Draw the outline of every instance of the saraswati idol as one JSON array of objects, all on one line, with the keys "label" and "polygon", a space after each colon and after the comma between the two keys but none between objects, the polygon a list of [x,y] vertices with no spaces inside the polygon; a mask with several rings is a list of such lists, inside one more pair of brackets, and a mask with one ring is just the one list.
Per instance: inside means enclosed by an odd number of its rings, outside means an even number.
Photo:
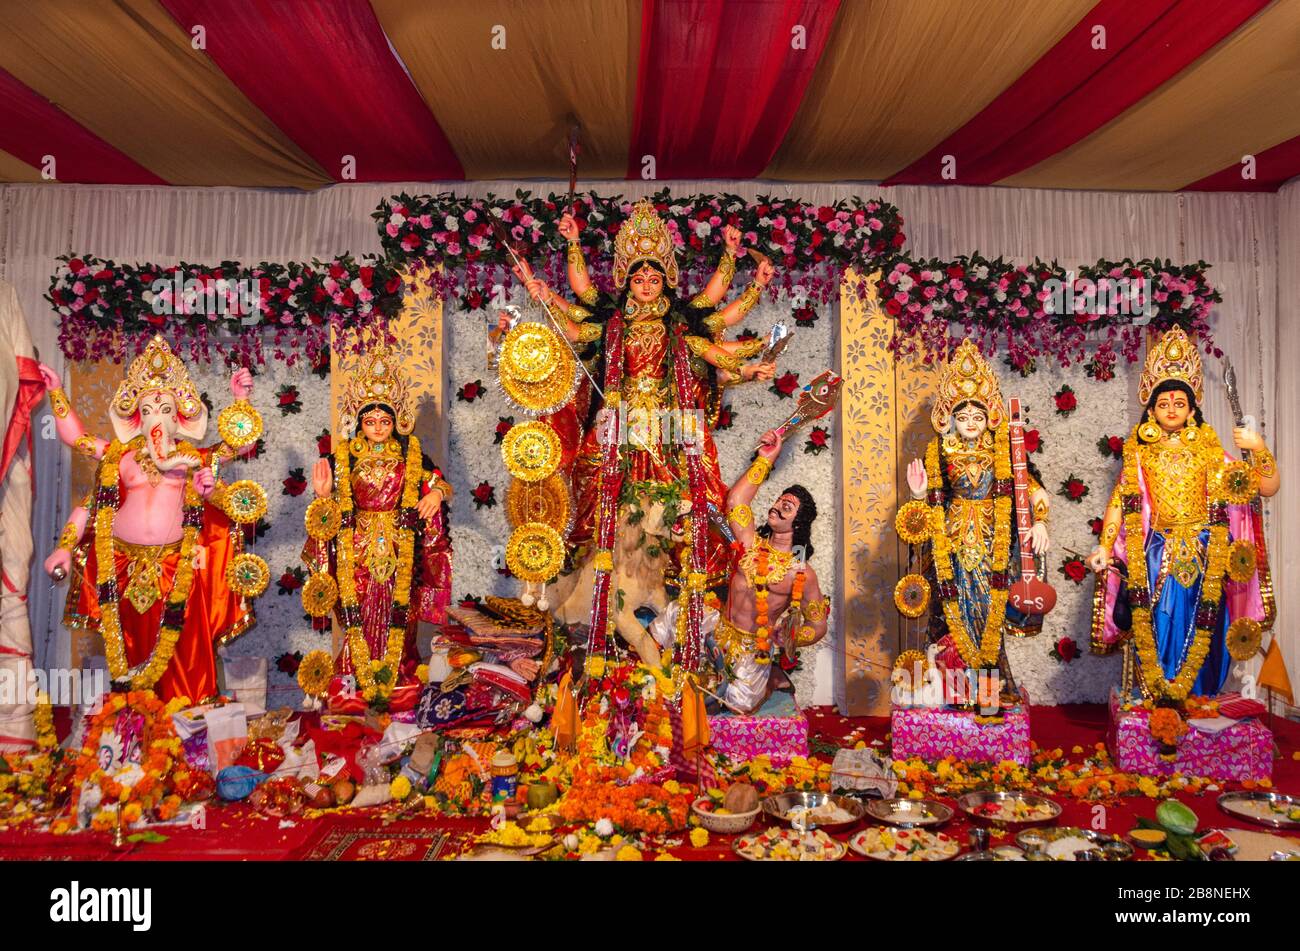
[{"label": "saraswati idol", "polygon": [[119,688],[154,689],[165,699],[184,696],[198,703],[218,693],[214,649],[245,631],[254,622],[250,600],[263,593],[269,580],[269,568],[259,556],[243,552],[243,525],[255,523],[266,510],[266,494],[258,484],[246,479],[227,485],[217,478],[219,466],[252,449],[262,431],[262,418],[248,402],[253,380],[247,368],[235,371],[230,384],[235,402],[217,418],[222,443],[204,449],[196,445],[207,433],[208,411],[185,366],[158,335],[131,364],[108,409],[115,439],[105,440],[89,433],[63,393],[58,376],[48,366],[40,366],[62,441],[97,461],[94,489],[72,516],[45,568],[57,581],[73,572],[65,622],[102,635],[111,678]]},{"label": "saraswati idol", "polygon": [[418,438],[411,434],[415,421],[409,384],[391,351],[382,347],[365,355],[349,380],[340,414],[342,434],[335,437],[333,459],[321,459],[312,470],[315,498],[306,513],[307,541],[302,557],[313,572],[302,592],[304,607],[322,628],[333,610],[343,630],[343,642],[335,664],[336,678],[330,689],[332,706],[355,704],[346,687],[350,675],[363,703],[378,708],[401,709],[415,704],[419,691],[415,637],[418,622],[444,623],[450,598],[452,557],[445,502],[451,499],[451,488],[421,450]]},{"label": "saraswati idol", "polygon": [[[1047,525],[1049,498],[1022,449],[1018,418],[1008,417],[996,375],[972,341],[966,340],[954,351],[940,378],[930,420],[937,435],[929,441],[924,460],[914,460],[906,470],[912,498],[897,513],[896,526],[901,539],[928,552],[930,565],[923,574],[905,576],[896,592],[896,605],[905,616],[919,617],[931,609],[930,640],[940,645],[942,665],[949,669],[1000,669],[1004,697],[1011,699],[1016,692],[1006,656],[1004,634],[1028,635],[1041,630],[1042,616],[1054,605],[1054,594],[1038,577],[1033,556],[1045,554],[1050,543]],[[932,586],[938,598],[930,602]]]},{"label": "saraswati idol", "polygon": [[1279,468],[1257,432],[1239,425],[1233,430],[1233,442],[1251,461],[1231,459],[1202,415],[1203,367],[1197,348],[1181,328],[1170,329],[1149,351],[1137,394],[1144,413],[1124,444],[1122,474],[1104,517],[1100,543],[1088,559],[1098,577],[1092,628],[1093,652],[1109,653],[1126,642],[1125,688],[1160,706],[1178,706],[1190,695],[1213,696],[1222,690],[1233,659],[1245,660],[1257,653],[1263,630],[1271,626],[1275,613],[1257,496],[1273,496],[1280,488]]}]

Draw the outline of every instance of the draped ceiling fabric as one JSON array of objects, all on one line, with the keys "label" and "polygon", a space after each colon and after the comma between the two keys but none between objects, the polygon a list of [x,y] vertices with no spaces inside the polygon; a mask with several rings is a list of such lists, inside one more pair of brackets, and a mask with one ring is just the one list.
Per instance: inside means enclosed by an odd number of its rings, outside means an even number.
[{"label": "draped ceiling fabric", "polygon": [[[641,180],[652,157],[657,181],[695,178],[1018,186],[1073,189],[1275,191],[1300,169],[1300,0],[961,0],[438,0],[106,0],[92,4],[29,0],[7,8],[0,38],[0,181],[38,181],[51,155],[58,181],[85,183],[233,185],[311,189],[339,181],[567,179],[569,128],[580,125],[583,178]],[[1246,157],[1254,160],[1253,177],[1241,174]]]}]

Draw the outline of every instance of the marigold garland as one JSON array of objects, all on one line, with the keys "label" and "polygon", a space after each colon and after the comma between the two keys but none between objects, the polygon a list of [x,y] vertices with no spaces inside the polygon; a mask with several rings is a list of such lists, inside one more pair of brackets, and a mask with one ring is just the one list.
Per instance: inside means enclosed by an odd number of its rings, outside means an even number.
[{"label": "marigold garland", "polygon": [[406,625],[395,623],[399,619],[405,621],[409,607],[414,558],[414,530],[409,526],[414,519],[423,467],[419,439],[410,435],[405,464],[403,493],[399,505],[396,530],[398,561],[386,650],[379,668],[389,670],[390,678],[385,684],[377,684],[370,651],[362,630],[359,614],[355,572],[355,557],[353,520],[354,502],[351,490],[351,441],[342,442],[336,453],[336,484],[342,524],[337,536],[337,579],[346,637],[358,688],[368,704],[392,692],[406,639]]},{"label": "marigold garland", "polygon": [[[988,616],[978,645],[973,642],[966,627],[953,579],[951,548],[942,505],[933,505],[930,537],[940,598],[948,629],[963,661],[969,668],[976,669],[995,666],[999,657],[1008,596],[1007,585],[990,585]],[[991,574],[1005,576],[1010,554],[1011,528],[1011,495],[997,492],[994,501],[994,532],[992,544]],[[1007,483],[1012,477],[1007,426],[1003,424],[995,432],[994,461],[994,483]],[[928,444],[925,461],[928,483],[932,488],[942,485],[940,466],[940,440],[936,437]]]},{"label": "marigold garland", "polygon": [[[194,553],[198,532],[202,522],[203,501],[188,479],[184,494],[183,532],[176,573],[164,610],[156,642],[148,660],[136,668],[129,668],[119,613],[119,596],[114,550],[114,522],[120,500],[119,467],[124,453],[144,449],[144,436],[138,436],[125,445],[116,439],[111,442],[99,466],[99,490],[96,501],[94,542],[97,562],[96,583],[98,591],[108,593],[108,597],[100,600],[100,633],[103,639],[110,674],[114,682],[129,682],[133,689],[144,690],[154,686],[170,664],[179,638],[194,577]],[[192,445],[181,441],[176,448],[178,453],[199,454]]]},{"label": "marigold garland", "polygon": [[[174,732],[172,714],[189,705],[189,698],[177,698],[165,703],[149,690],[133,691],[126,693],[113,693],[106,697],[102,709],[90,721],[71,783],[71,813],[76,816],[82,790],[87,782],[100,786],[104,804],[115,803],[122,807],[135,803],[139,809],[152,809],[167,795],[166,783],[168,775],[181,752],[181,741]],[[142,716],[142,777],[131,786],[124,786],[108,775],[99,765],[98,748],[103,731],[125,710]]]}]

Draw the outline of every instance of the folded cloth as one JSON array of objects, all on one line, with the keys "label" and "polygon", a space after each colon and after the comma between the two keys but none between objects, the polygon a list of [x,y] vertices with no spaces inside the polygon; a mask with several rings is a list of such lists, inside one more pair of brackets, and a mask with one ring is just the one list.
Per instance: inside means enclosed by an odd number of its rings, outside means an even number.
[{"label": "folded cloth", "polygon": [[1256,699],[1243,698],[1239,692],[1220,694],[1216,699],[1219,712],[1222,716],[1237,719],[1262,716],[1267,713],[1267,707],[1263,703]]}]

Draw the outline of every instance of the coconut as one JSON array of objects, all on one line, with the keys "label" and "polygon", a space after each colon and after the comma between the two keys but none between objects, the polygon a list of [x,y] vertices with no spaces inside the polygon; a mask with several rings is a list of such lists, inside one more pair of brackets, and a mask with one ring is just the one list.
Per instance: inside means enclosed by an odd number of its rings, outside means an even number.
[{"label": "coconut", "polygon": [[731,786],[727,791],[723,800],[723,807],[731,813],[747,813],[759,808],[759,798],[757,792],[753,786],[747,783],[738,783]]}]

